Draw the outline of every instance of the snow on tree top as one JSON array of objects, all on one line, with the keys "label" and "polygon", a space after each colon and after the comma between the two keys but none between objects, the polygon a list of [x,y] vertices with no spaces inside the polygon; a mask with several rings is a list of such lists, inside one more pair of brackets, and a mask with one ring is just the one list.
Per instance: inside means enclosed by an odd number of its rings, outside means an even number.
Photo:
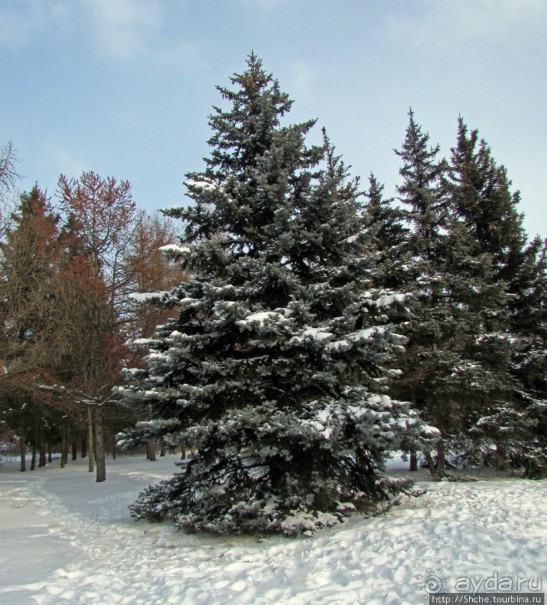
[{"label": "snow on tree top", "polygon": [[183,254],[188,253],[190,252],[190,248],[186,246],[179,246],[175,244],[168,244],[159,248],[159,250],[163,252],[167,252]]},{"label": "snow on tree top", "polygon": [[207,190],[214,190],[219,188],[217,184],[208,180],[204,180],[200,179],[201,180],[188,179],[184,184],[188,187]]}]

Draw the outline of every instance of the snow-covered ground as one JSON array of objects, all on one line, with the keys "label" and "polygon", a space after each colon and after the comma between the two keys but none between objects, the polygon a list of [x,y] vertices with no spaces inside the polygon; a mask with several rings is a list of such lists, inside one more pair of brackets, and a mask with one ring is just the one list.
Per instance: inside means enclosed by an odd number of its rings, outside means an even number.
[{"label": "snow-covered ground", "polygon": [[[28,473],[20,473],[14,460],[0,465],[0,603],[5,605],[38,604],[221,604],[356,604],[377,605],[427,603],[427,589],[447,591],[469,586],[506,589],[510,581],[523,592],[546,590],[547,483],[495,477],[467,483],[428,483],[425,472],[418,475],[428,494],[408,500],[380,517],[355,519],[346,524],[308,538],[232,538],[181,534],[167,524],[134,523],[126,510],[142,488],[172,474],[176,457],[164,457],[153,463],[133,456],[109,462],[106,483],[95,483],[84,462],[71,463],[63,470],[54,465]],[[404,473],[395,467],[391,472]]]}]

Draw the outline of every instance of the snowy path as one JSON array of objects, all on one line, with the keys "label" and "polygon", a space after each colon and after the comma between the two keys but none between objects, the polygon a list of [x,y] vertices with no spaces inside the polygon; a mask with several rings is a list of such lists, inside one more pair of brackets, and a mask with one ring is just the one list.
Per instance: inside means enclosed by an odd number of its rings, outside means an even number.
[{"label": "snowy path", "polygon": [[530,578],[547,583],[545,547],[547,540],[547,481],[492,480],[469,483],[427,483],[428,494],[406,502],[382,517],[358,520],[311,538],[293,539],[273,538],[260,541],[250,538],[221,538],[183,535],[165,524],[133,523],[126,508],[144,486],[172,473],[174,458],[164,458],[153,464],[136,458],[124,458],[109,464],[107,483],[96,484],[81,464],[72,464],[63,470],[53,467],[21,475],[10,464],[0,468],[0,605],[43,604],[197,604],[356,604],[377,605],[427,603],[423,584],[427,575],[444,579],[445,589],[453,588],[458,579],[472,577],[477,581],[491,577]]}]

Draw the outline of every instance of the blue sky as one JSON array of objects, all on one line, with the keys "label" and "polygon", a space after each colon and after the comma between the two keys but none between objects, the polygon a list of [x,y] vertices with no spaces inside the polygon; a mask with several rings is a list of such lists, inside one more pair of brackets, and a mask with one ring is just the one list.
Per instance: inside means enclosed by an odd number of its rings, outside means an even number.
[{"label": "blue sky", "polygon": [[231,74],[244,70],[246,56],[253,50],[295,101],[290,122],[318,118],[314,136],[318,139],[322,125],[354,174],[365,178],[373,171],[391,194],[399,180],[399,160],[393,152],[403,141],[410,105],[417,120],[447,156],[455,138],[458,114],[491,145],[495,159],[506,166],[515,189],[520,189],[527,233],[547,235],[545,179],[547,171],[547,77],[547,2],[543,0],[5,0],[0,0],[0,146],[10,140],[18,151],[21,189],[29,189],[36,182],[54,197],[59,174],[77,178],[83,169],[131,181],[136,204],[151,211],[185,202],[183,182],[185,173],[202,169],[210,131],[206,120],[213,105],[221,103],[215,85],[227,85]]}]

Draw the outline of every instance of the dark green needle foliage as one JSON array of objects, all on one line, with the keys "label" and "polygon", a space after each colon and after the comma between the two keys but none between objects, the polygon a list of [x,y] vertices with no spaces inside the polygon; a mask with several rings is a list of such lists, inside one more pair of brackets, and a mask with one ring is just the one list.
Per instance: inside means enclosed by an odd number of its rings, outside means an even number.
[{"label": "dark green needle foliage", "polygon": [[486,293],[477,311],[482,330],[473,347],[474,360],[486,373],[489,379],[480,381],[483,397],[481,403],[482,414],[473,429],[474,434],[492,441],[496,448],[499,466],[511,464],[524,467],[527,477],[541,477],[547,472],[546,441],[547,406],[546,373],[546,333],[545,242],[538,236],[528,244],[518,207],[520,199],[518,192],[512,193],[505,168],[496,163],[486,142],[479,139],[477,130],[469,131],[464,121],[459,118],[457,143],[452,152],[450,176],[447,186],[455,214],[472,236],[471,246],[490,261],[490,270],[482,285],[482,292]]},{"label": "dark green needle foliage", "polygon": [[173,518],[178,526],[194,531],[237,532],[244,531],[296,533],[339,522],[347,512],[370,507],[393,496],[399,486],[380,476],[386,454],[396,448],[412,449],[436,438],[437,432],[419,421],[403,404],[390,398],[384,391],[392,373],[387,369],[394,353],[400,350],[405,339],[393,331],[383,310],[398,296],[370,288],[376,255],[367,243],[357,184],[324,134],[323,145],[307,147],[305,140],[315,121],[290,126],[281,123],[293,103],[252,54],[245,72],[232,78],[232,88],[218,88],[227,107],[215,108],[209,122],[213,132],[205,172],[189,174],[186,184],[192,205],[167,211],[185,222],[185,232],[180,245],[168,249],[191,278],[169,294],[155,296],[161,303],[178,305],[179,316],[159,329],[149,342],[148,369],[132,373],[136,380],[124,389],[126,401],[150,405],[151,418],[142,428],[168,446],[184,446],[195,453],[172,479],[147,490],[131,508],[135,518]]}]

